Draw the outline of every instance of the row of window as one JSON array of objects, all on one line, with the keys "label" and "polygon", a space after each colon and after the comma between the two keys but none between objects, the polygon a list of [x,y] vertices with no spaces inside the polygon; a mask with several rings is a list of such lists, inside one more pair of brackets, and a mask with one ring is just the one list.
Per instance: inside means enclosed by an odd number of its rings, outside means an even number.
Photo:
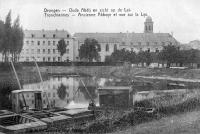
[{"label": "row of window", "polygon": [[[42,57],[42,61],[46,62],[44,61],[52,62],[50,61],[56,62],[56,61],[60,62],[61,61],[61,57],[52,57],[54,58],[48,57]],[[34,59],[31,57],[20,57],[23,58],[27,58],[24,60],[28,61],[32,61]],[[36,57],[39,59],[40,59],[40,57]],[[69,57],[66,58],[69,59]]]},{"label": "row of window", "polygon": [[[147,49],[148,52],[154,52],[150,50],[152,49],[148,48]],[[159,51],[158,47],[157,49],[156,47],[155,52],[158,53]],[[134,48],[131,48],[131,51],[135,51]],[[139,51],[143,51],[143,49],[141,47]]]},{"label": "row of window", "polygon": [[[46,49],[37,49],[37,52],[35,53],[40,54],[41,53],[45,54],[47,52],[49,54],[51,54],[51,52],[54,54],[56,54],[58,51],[56,49],[52,49],[52,51],[51,49],[47,49],[47,50],[46,52]],[[26,54],[29,54],[29,52],[32,54],[34,54],[36,50],[32,49],[28,50],[30,49],[26,49]],[[69,49],[66,49],[66,54],[69,54]],[[25,53],[23,48],[22,53]]]},{"label": "row of window", "polygon": [[[109,44],[106,44],[105,51],[108,52],[109,52],[110,48],[109,49]],[[114,51],[117,50],[117,44],[114,44]],[[146,42],[146,45],[149,46],[150,46],[150,42]],[[140,47],[142,43],[140,42],[138,42],[138,44]],[[154,42],[155,45],[158,45],[158,42]],[[165,42],[162,42],[162,45],[165,46]],[[123,42],[121,43],[125,45],[125,42]],[[133,45],[133,42],[129,43],[132,45]],[[170,45],[173,45],[171,44],[173,43],[169,42]],[[156,49],[156,53],[158,50],[159,49]],[[101,48],[100,46],[100,50],[101,52]]]},{"label": "row of window", "polygon": [[[45,43],[48,42],[48,45],[52,45],[50,44],[56,45],[56,41],[51,41],[53,42],[49,41],[37,41],[37,45],[43,44],[43,45],[47,44]],[[35,42],[33,40],[31,41],[27,40],[26,43],[27,45],[32,44],[30,45],[34,45]],[[66,44],[69,45],[69,41],[67,41]]]},{"label": "row of window", "polygon": [[[31,34],[31,37],[34,38],[35,38],[35,34]],[[42,37],[45,38],[46,38],[46,34],[43,34]],[[52,37],[55,38],[56,38],[56,34],[53,34]],[[65,36],[68,38],[71,36],[68,34]]]},{"label": "row of window", "polygon": [[[172,45],[172,42],[167,42],[169,43],[163,42],[161,42],[162,46],[165,46],[167,44]],[[142,44],[142,42],[138,42],[137,45],[141,46]],[[150,46],[150,42],[146,42],[146,45],[149,46]],[[126,45],[126,42],[122,42],[122,45]],[[154,45],[158,45],[158,42],[154,42]],[[131,42],[130,41],[130,45],[133,45],[135,43]]]}]

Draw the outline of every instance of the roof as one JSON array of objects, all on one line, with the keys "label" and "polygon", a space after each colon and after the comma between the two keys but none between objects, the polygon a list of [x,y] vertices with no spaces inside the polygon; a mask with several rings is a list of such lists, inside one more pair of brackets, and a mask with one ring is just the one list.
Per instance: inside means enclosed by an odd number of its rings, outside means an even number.
[{"label": "roof", "polygon": [[152,22],[152,18],[149,16],[146,17],[146,22]]},{"label": "roof", "polygon": [[[54,33],[55,34],[55,38],[71,38],[71,36],[69,32],[65,30],[24,30],[24,37],[27,38],[32,38],[32,33],[34,36],[34,38],[44,38],[43,35],[45,35],[45,38],[53,38]],[[66,36],[68,35],[69,37]]]},{"label": "roof", "polygon": [[131,90],[133,88],[130,86],[108,86],[104,87],[99,87],[98,90]]},{"label": "roof", "polygon": [[125,36],[125,34],[123,33],[75,33],[74,36],[79,42],[85,42],[83,41],[87,38],[93,38],[100,42],[112,42],[114,43],[121,42],[121,38]]},{"label": "roof", "polygon": [[87,38],[92,38],[96,39],[99,43],[116,43],[129,42],[133,43],[144,42],[177,42],[175,38],[168,33],[75,33],[74,36],[79,42],[85,42],[83,41]]},{"label": "roof", "polygon": [[17,93],[30,92],[42,92],[42,90],[34,89],[24,89],[20,90],[13,90],[12,93]]}]

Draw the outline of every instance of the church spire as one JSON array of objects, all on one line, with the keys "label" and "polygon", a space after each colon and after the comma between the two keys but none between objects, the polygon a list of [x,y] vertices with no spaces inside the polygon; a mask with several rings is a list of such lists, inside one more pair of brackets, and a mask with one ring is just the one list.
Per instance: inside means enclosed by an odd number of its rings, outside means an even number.
[{"label": "church spire", "polygon": [[153,33],[153,22],[151,17],[149,15],[146,19],[146,21],[144,23],[144,33]]}]

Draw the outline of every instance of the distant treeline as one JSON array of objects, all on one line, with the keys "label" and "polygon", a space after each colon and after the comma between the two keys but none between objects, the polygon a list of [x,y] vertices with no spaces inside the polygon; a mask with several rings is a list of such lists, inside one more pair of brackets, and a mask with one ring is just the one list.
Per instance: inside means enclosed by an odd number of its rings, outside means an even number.
[{"label": "distant treeline", "polygon": [[155,52],[145,51],[141,51],[138,53],[133,52],[135,51],[129,51],[124,49],[120,50],[117,50],[110,55],[112,56],[107,56],[105,62],[128,62],[135,64],[138,64],[141,63],[143,67],[145,62],[148,67],[151,63],[163,63],[167,64],[167,67],[170,67],[171,64],[174,63],[180,66],[184,66],[186,64],[195,64],[193,63],[199,64],[200,62],[200,51],[195,49],[185,50],[180,50],[179,46],[171,45],[167,45],[169,46],[163,46],[163,49],[159,52],[160,51]]},{"label": "distant treeline", "polygon": [[[37,62],[38,66],[116,66],[123,65],[123,62],[108,62],[110,63],[106,62]],[[35,62],[30,62],[30,61],[28,62],[18,62],[14,63],[15,67],[18,68],[25,66],[35,66]],[[6,62],[0,62],[0,69],[3,68],[7,68],[9,67],[10,69],[11,65],[9,62],[4,63]]]}]

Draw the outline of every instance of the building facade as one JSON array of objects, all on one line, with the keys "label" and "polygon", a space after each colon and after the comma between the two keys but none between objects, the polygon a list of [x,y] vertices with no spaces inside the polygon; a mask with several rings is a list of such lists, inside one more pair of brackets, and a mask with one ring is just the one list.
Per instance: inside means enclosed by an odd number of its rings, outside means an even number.
[{"label": "building facade", "polygon": [[154,33],[153,30],[153,23],[152,19],[149,15],[145,20],[144,25],[144,32],[142,33],[128,33],[130,32],[124,33],[75,33],[74,36],[78,42],[78,50],[86,38],[93,38],[97,40],[101,47],[100,55],[100,59],[102,62],[105,61],[106,56],[108,56],[112,54],[115,50],[119,49],[124,49],[138,53],[140,51],[158,52],[162,50],[163,46],[171,44],[172,45],[179,45],[179,43],[171,34],[167,33]]},{"label": "building facade", "polygon": [[[35,59],[34,58],[38,61],[49,62],[53,62],[70,61],[74,61],[74,43],[75,43],[74,39],[67,31],[61,30],[25,30],[24,33],[24,44],[21,52],[20,55],[19,61],[32,61]],[[66,53],[61,57],[60,53],[57,49],[57,45],[59,40],[62,40],[60,39],[64,39],[67,46],[66,49]]]},{"label": "building facade", "polygon": [[[35,57],[36,61],[47,62],[53,62],[76,61],[80,61],[79,55],[79,51],[80,47],[84,42],[86,38],[92,38],[97,40],[100,45],[100,61],[104,63],[106,56],[109,56],[116,50],[124,49],[138,53],[140,51],[158,52],[162,50],[163,46],[171,44],[172,45],[181,45],[171,34],[167,33],[154,33],[153,29],[153,23],[152,19],[149,15],[144,22],[144,33],[131,33],[129,32],[123,33],[75,33],[73,36],[68,32],[64,30],[24,30],[24,44],[20,56],[19,61],[23,62],[24,61],[33,61]],[[57,49],[57,45],[59,40],[64,39],[67,45],[66,52],[62,57]],[[0,55],[0,59],[2,59],[1,54]]]}]

